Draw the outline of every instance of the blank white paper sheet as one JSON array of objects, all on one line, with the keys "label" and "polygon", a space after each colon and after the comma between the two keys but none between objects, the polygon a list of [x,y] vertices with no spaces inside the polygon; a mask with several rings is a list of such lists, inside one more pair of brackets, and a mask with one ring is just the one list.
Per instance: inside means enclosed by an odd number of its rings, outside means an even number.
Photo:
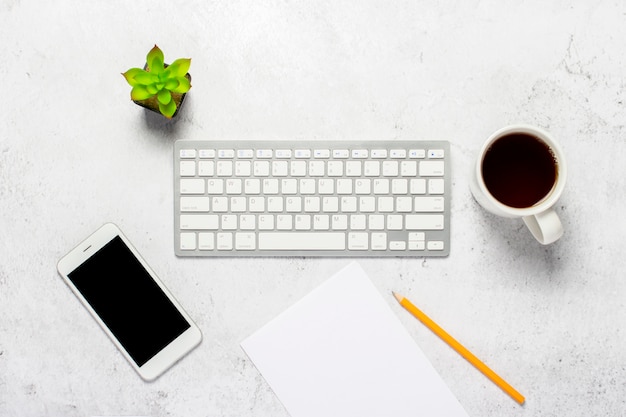
[{"label": "blank white paper sheet", "polygon": [[404,417],[426,416],[431,417],[468,417],[465,411],[359,265],[354,261],[240,344],[292,417]]}]

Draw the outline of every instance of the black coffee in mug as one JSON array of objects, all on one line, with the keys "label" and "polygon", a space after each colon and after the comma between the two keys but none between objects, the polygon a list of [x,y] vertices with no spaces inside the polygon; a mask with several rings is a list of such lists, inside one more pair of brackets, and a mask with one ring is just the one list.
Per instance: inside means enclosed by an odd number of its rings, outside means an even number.
[{"label": "black coffee in mug", "polygon": [[482,163],[482,176],[487,189],[495,199],[510,207],[519,208],[531,207],[549,194],[557,180],[558,172],[557,163],[554,155],[549,146],[537,137],[522,133],[511,133],[496,140],[488,149],[484,156]]}]

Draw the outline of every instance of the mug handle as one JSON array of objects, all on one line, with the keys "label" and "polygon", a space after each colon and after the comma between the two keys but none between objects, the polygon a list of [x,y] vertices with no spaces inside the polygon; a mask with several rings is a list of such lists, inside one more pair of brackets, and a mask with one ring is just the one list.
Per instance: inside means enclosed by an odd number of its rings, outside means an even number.
[{"label": "mug handle", "polygon": [[522,217],[524,222],[537,241],[544,245],[552,243],[559,239],[563,234],[563,227],[559,218],[554,209],[551,208],[535,215]]}]

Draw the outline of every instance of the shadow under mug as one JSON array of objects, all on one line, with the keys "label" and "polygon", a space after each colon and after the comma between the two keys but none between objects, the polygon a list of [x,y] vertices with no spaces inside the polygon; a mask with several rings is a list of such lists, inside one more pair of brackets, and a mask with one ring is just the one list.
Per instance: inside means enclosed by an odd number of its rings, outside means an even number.
[{"label": "shadow under mug", "polygon": [[[552,243],[559,239],[563,233],[562,223],[553,208],[563,191],[566,182],[567,168],[562,149],[545,130],[529,125],[520,124],[505,127],[493,133],[486,141],[481,148],[470,179],[470,189],[477,202],[488,211],[499,216],[514,218],[522,218],[527,227],[539,243],[546,245]],[[492,194],[486,184],[483,175],[483,166],[486,154],[498,140],[515,134],[529,136],[543,143],[548,148],[554,158],[555,174],[555,179],[551,189],[538,201],[528,207],[518,208],[503,203]]]}]

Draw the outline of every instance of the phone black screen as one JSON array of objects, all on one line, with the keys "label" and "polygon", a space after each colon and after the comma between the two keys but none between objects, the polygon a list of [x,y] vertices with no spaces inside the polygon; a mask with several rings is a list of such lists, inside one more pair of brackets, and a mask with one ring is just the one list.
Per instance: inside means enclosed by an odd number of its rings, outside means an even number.
[{"label": "phone black screen", "polygon": [[191,326],[167,297],[118,235],[86,261],[68,275],[69,278],[136,363],[140,367]]}]

